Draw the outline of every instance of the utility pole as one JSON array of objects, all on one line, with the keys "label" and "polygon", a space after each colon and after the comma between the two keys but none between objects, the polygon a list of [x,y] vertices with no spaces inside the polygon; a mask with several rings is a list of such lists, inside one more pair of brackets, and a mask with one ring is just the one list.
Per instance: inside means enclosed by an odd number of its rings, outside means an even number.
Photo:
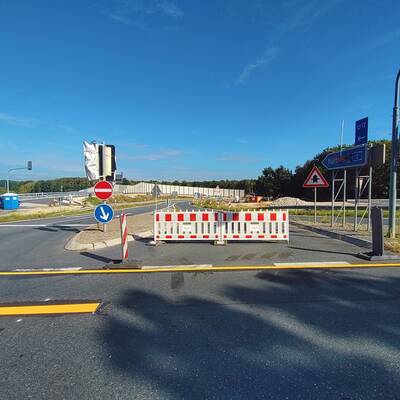
[{"label": "utility pole", "polygon": [[390,187],[389,210],[389,234],[391,238],[395,238],[396,234],[396,217],[397,195],[397,169],[398,147],[398,137],[399,115],[400,79],[400,69],[397,75],[395,86],[395,95],[393,112],[392,131],[392,142],[390,172]]}]

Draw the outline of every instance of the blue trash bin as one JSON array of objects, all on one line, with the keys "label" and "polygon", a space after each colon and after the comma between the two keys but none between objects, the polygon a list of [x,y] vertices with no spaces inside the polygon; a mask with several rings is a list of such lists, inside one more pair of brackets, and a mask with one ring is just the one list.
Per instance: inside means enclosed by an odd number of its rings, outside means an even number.
[{"label": "blue trash bin", "polygon": [[14,193],[6,193],[0,196],[0,207],[5,210],[13,210],[18,209],[20,204],[18,195]]}]

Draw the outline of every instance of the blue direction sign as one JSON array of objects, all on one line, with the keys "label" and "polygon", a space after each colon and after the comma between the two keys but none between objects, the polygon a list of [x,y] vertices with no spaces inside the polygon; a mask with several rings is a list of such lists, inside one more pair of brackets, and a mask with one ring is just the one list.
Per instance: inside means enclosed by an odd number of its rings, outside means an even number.
[{"label": "blue direction sign", "polygon": [[358,167],[364,166],[367,162],[367,146],[359,146],[328,154],[322,161],[322,165],[329,170],[349,168]]},{"label": "blue direction sign", "polygon": [[96,207],[94,212],[94,216],[96,220],[100,223],[104,223],[104,224],[108,223],[112,220],[114,216],[114,212],[111,206],[110,206],[106,204],[101,204]]},{"label": "blue direction sign", "polygon": [[355,126],[355,146],[359,145],[366,144],[368,140],[368,117],[367,117],[360,120],[356,121]]}]

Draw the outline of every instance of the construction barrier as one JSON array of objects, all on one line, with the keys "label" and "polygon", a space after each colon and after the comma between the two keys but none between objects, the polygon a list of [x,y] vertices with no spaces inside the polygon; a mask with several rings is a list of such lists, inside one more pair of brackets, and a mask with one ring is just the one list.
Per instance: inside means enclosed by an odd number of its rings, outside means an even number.
[{"label": "construction barrier", "polygon": [[214,241],[218,243],[224,243],[227,241],[276,241],[278,240],[289,241],[289,217],[288,210],[224,212],[210,211],[166,211],[161,210],[154,213],[154,241]]}]

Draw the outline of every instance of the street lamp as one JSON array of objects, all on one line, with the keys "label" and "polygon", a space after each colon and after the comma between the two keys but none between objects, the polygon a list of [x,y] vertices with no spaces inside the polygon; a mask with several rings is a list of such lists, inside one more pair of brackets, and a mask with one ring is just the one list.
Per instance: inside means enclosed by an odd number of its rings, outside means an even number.
[{"label": "street lamp", "polygon": [[7,193],[9,193],[9,176],[10,172],[17,170],[32,170],[32,161],[28,161],[26,167],[13,168],[8,170],[7,175]]},{"label": "street lamp", "polygon": [[398,146],[398,137],[399,115],[400,81],[400,69],[397,75],[395,86],[395,95],[393,112],[392,131],[392,150],[391,154],[390,175],[390,187],[389,210],[389,234],[392,239],[396,236],[396,220],[397,186],[397,170]]}]

